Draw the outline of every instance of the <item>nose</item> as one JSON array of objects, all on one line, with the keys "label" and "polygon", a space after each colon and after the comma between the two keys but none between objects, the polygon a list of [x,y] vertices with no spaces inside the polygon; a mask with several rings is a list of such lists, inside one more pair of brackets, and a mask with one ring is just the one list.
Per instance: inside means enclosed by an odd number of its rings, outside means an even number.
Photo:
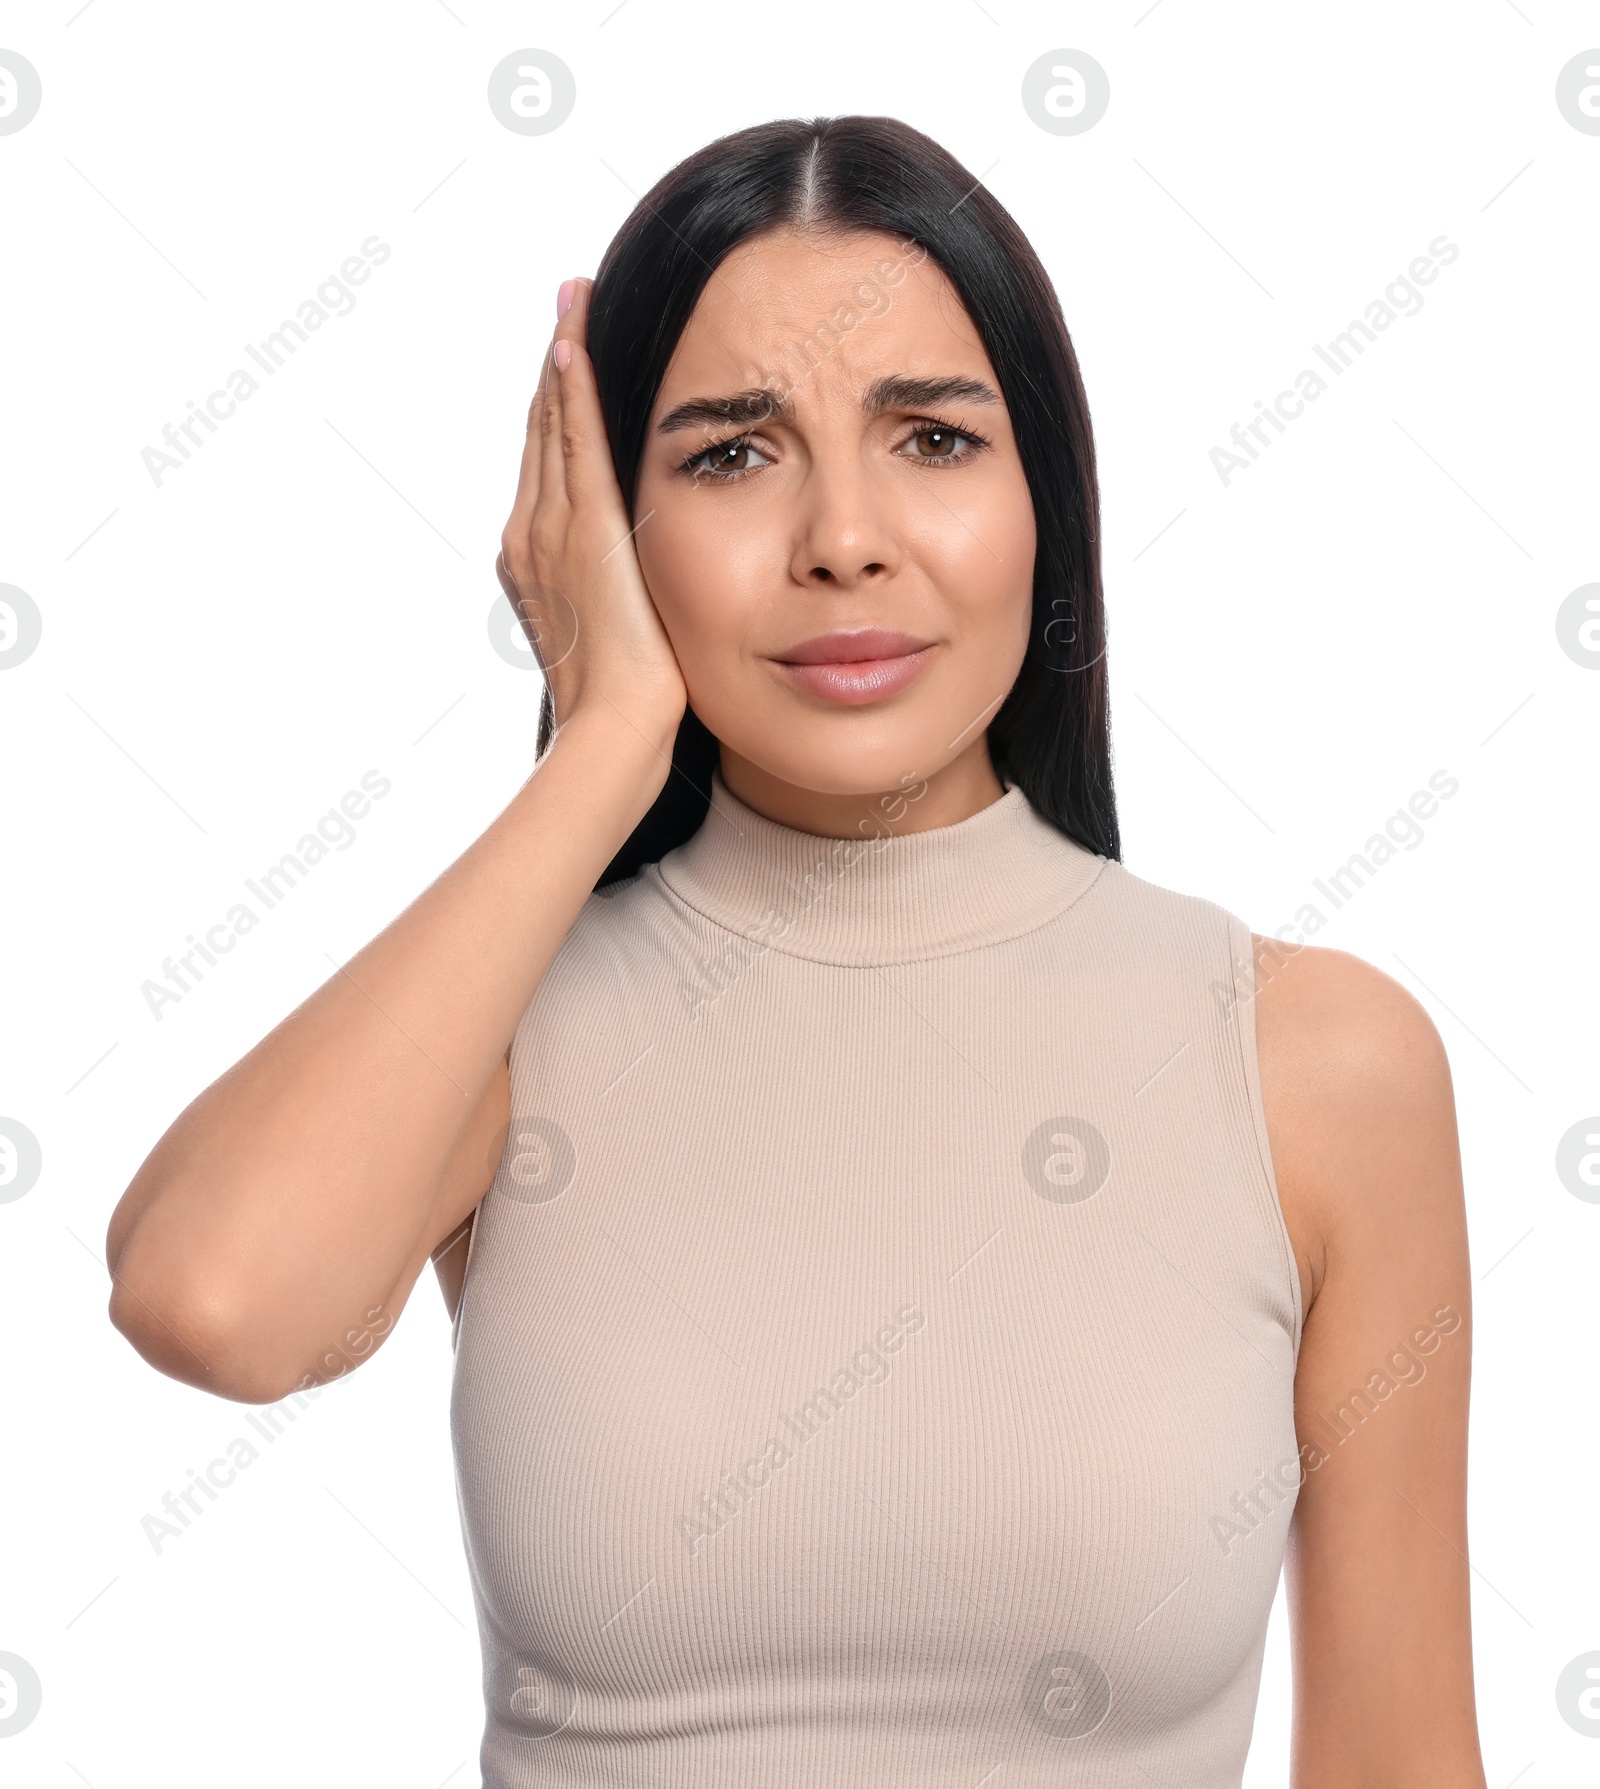
[{"label": "nose", "polygon": [[797,582],[809,585],[835,585],[843,589],[856,589],[890,578],[902,562],[892,495],[854,452],[836,452],[815,455],[800,486],[791,572]]}]

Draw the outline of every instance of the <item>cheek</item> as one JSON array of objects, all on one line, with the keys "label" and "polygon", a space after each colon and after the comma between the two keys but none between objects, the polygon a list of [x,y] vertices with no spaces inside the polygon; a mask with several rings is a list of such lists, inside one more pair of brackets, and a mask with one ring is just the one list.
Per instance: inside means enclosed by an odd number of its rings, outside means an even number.
[{"label": "cheek", "polygon": [[939,505],[928,511],[923,553],[952,608],[987,629],[996,623],[1014,622],[1015,626],[1003,629],[1008,640],[1019,629],[1025,636],[1030,615],[1036,542],[1035,518],[1025,482],[1007,480],[996,483],[959,507]]},{"label": "cheek", "polygon": [[1009,480],[990,495],[990,500],[965,513],[966,528],[960,528],[952,538],[951,552],[959,556],[946,584],[949,601],[961,620],[965,642],[963,674],[976,690],[1009,687],[1022,666],[1033,625],[1033,585],[1037,538],[1035,518],[1025,480],[1013,487]]},{"label": "cheek", "polygon": [[714,526],[708,526],[705,511],[673,491],[659,492],[641,487],[639,512],[650,516],[635,532],[636,553],[647,587],[676,650],[701,655],[737,648],[758,593],[771,584],[772,529],[740,515],[734,505],[725,506]]}]

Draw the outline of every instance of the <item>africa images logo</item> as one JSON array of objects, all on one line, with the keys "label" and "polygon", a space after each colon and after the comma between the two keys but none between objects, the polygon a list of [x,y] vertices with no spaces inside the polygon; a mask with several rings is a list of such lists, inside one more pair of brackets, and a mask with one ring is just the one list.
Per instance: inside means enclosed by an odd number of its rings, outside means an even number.
[{"label": "africa images logo", "polygon": [[[313,293],[299,304],[293,318],[286,318],[258,344],[244,343],[244,353],[263,376],[271,377],[328,321],[349,315],[358,303],[351,287],[365,284],[374,268],[384,265],[393,251],[374,234],[361,243],[359,252],[344,259],[336,273],[329,273]],[[261,388],[261,379],[241,365],[225,377],[224,385],[208,394],[203,405],[187,399],[188,414],[176,425],[168,421],[161,431],[162,446],[144,446],[140,457],[158,489],[167,473],[181,469],[197,450]]]},{"label": "africa images logo", "polygon": [[[1328,372],[1339,378],[1379,337],[1400,319],[1416,316],[1426,303],[1419,287],[1431,285],[1459,256],[1459,247],[1441,233],[1429,242],[1427,253],[1413,257],[1404,274],[1396,273],[1380,295],[1367,303],[1362,317],[1352,319],[1326,343],[1312,343],[1311,352]],[[1287,425],[1303,416],[1308,405],[1329,389],[1329,380],[1315,367],[1307,366],[1294,376],[1293,389],[1283,388],[1269,405],[1258,399],[1255,404],[1256,413],[1245,425],[1234,421],[1229,434],[1230,446],[1212,446],[1208,456],[1225,489],[1236,472],[1249,469],[1276,437],[1287,433]]]}]

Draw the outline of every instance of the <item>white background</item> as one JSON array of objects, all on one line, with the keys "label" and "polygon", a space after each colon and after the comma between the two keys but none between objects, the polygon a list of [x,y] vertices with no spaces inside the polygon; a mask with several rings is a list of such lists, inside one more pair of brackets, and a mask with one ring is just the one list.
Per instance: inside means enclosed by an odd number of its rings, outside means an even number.
[{"label": "white background", "polygon": [[[952,0],[842,7],[518,6],[465,0],[243,8],[74,0],[7,8],[0,37],[41,71],[42,110],[0,145],[4,342],[1,580],[27,590],[44,616],[39,650],[0,678],[6,897],[0,1108],[41,1140],[40,1182],[1,1211],[6,1460],[0,1642],[40,1672],[44,1709],[0,1754],[16,1785],[376,1783],[422,1789],[475,1782],[482,1690],[448,1449],[449,1327],[430,1275],[375,1361],[328,1392],[159,1555],[140,1521],[247,1428],[245,1410],[156,1375],[106,1323],[105,1223],[138,1164],[177,1112],[465,848],[527,776],[537,685],[489,648],[492,568],[558,281],[591,271],[637,194],[712,136],[774,116],[888,112],[940,138],[1015,214],[1058,286],[1089,390],[1101,461],[1116,763],[1128,867],[1276,929],[1439,768],[1461,789],[1317,937],[1386,969],[1425,1002],[1450,1050],[1465,1154],[1476,1316],[1471,1498],[1477,1686],[1489,1789],[1593,1783],[1600,1749],[1558,1718],[1555,1677],[1600,1640],[1594,1400],[1600,1213],[1557,1180],[1557,1140],[1600,1106],[1593,1023],[1597,674],[1558,649],[1556,607],[1600,572],[1595,528],[1598,137],[1571,128],[1554,105],[1557,70],[1600,39],[1595,6],[1534,0],[1301,8],[1195,0],[1043,6]],[[356,833],[159,1021],[139,990],[372,768],[394,784]],[[139,456],[373,233],[393,248],[358,296],[159,488]],[[1442,232],[1460,258],[1248,471],[1224,487],[1207,456]],[[577,108],[550,136],[512,135],[487,109],[488,70],[520,47],[552,49],[576,73]],[[1023,70],[1058,47],[1085,49],[1110,72],[1110,110],[1083,136],[1046,135],[1021,107]],[[1279,1599],[1247,1784],[1286,1784],[1289,1684]]]}]

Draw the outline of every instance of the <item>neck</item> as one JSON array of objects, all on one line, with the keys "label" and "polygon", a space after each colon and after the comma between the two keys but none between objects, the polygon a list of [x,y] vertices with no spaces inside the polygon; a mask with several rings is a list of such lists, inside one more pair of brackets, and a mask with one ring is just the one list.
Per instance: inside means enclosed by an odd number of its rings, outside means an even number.
[{"label": "neck", "polygon": [[724,745],[720,746],[720,774],[725,787],[748,809],[793,830],[829,838],[900,835],[958,824],[999,799],[1006,791],[991,762],[985,734],[944,767],[924,777],[909,769],[885,789],[868,791],[819,789],[792,784]]},{"label": "neck", "polygon": [[815,834],[772,819],[745,804],[714,770],[709,813],[699,831],[646,872],[687,908],[767,950],[836,965],[857,966],[912,962],[977,949],[1031,932],[1061,914],[1091,887],[1107,861],[1070,840],[1034,811],[1020,785],[953,824],[905,829],[867,821],[852,834]]}]

